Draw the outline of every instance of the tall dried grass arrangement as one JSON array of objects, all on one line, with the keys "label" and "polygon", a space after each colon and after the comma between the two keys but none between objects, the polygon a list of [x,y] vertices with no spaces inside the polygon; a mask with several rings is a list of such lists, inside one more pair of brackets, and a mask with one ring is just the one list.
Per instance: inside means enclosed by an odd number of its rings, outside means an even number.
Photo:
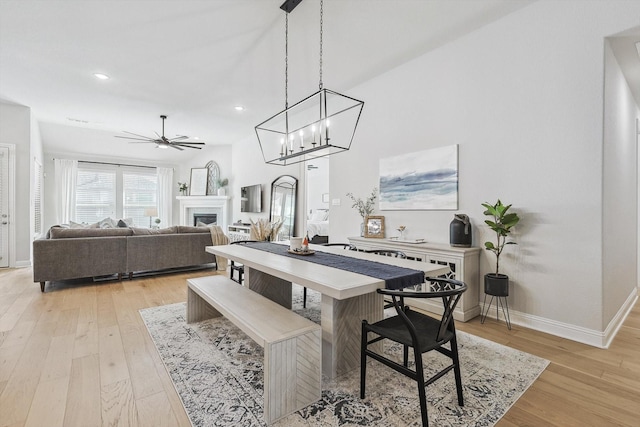
[{"label": "tall dried grass arrangement", "polygon": [[271,222],[265,219],[260,218],[255,222],[250,219],[251,224],[250,233],[250,237],[252,240],[263,241],[269,240],[271,241],[275,241],[282,226],[282,221]]}]

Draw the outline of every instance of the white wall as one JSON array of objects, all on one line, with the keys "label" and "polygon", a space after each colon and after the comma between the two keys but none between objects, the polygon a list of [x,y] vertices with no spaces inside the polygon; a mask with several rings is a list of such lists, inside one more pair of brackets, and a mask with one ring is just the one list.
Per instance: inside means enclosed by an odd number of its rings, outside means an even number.
[{"label": "white wall", "polygon": [[[351,150],[331,157],[330,178],[330,199],[341,198],[341,206],[331,206],[331,241],[343,241],[359,232],[360,218],[345,195],[348,191],[365,198],[378,183],[378,163],[381,158],[459,143],[459,212],[470,215],[474,228],[473,245],[480,246],[491,237],[484,223],[482,202],[495,202],[497,198],[512,205],[522,219],[513,236],[518,243],[504,252],[501,266],[512,281],[510,305],[520,324],[598,344],[604,341],[603,331],[613,312],[619,309],[625,289],[617,288],[614,300],[603,301],[603,236],[603,214],[603,124],[604,38],[638,24],[640,2],[621,1],[595,2],[570,1],[536,3],[352,89],[333,88],[366,102]],[[386,217],[386,228],[393,231],[399,224],[407,225],[407,237],[422,237],[431,242],[448,243],[448,226],[455,211],[377,211]],[[237,181],[253,181],[268,172],[257,151],[257,142],[247,143],[242,162],[234,156],[234,171]],[[493,254],[481,252],[481,275],[491,271],[494,264]]]},{"label": "white wall", "polygon": [[[250,220],[255,221],[260,218],[268,219],[271,194],[271,183],[281,175],[290,175],[298,179],[297,200],[297,216],[295,234],[301,234],[302,228],[304,206],[303,195],[304,181],[303,164],[284,166],[265,164],[257,139],[254,135],[233,145],[232,168],[233,173],[230,187],[232,199],[232,222],[241,221],[248,224]],[[262,210],[261,214],[253,213],[241,213],[239,196],[241,187],[255,184],[262,184]]]},{"label": "white wall", "polygon": [[638,220],[637,205],[637,148],[636,121],[638,117],[638,107],[607,39],[605,46],[605,69],[604,148],[603,229],[603,329],[613,319],[620,307],[634,290],[637,282],[637,228]]},{"label": "white wall", "polygon": [[31,144],[31,111],[28,107],[0,102],[0,142],[15,145],[15,168],[16,172],[15,181],[15,217],[10,220],[15,230],[15,251],[14,258],[16,267],[30,266],[31,240],[31,191],[32,179],[30,173],[32,167]]}]

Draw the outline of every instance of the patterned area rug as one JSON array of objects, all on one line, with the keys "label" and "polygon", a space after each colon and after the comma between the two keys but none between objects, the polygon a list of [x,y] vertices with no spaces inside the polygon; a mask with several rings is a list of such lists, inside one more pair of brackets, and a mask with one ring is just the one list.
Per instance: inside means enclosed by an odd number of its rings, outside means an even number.
[{"label": "patterned area rug", "polygon": [[[265,426],[262,414],[263,381],[262,376],[263,350],[257,344],[223,317],[188,325],[185,320],[186,304],[180,303],[140,310],[143,318],[194,426]],[[458,339],[465,403],[464,407],[458,407],[453,372],[427,387],[429,421],[432,426],[493,426],[542,372],[549,361],[458,331]],[[375,361],[370,361],[367,373],[367,397],[363,401],[359,397],[359,369],[331,381],[323,381],[322,400],[277,422],[275,426],[421,426],[421,422],[416,382],[397,373]],[[294,311],[319,322],[319,295],[310,290],[306,309],[302,309],[301,292],[294,291]],[[426,376],[444,366],[449,360],[435,351],[424,355]],[[401,360],[402,346],[390,344],[384,350]]]}]

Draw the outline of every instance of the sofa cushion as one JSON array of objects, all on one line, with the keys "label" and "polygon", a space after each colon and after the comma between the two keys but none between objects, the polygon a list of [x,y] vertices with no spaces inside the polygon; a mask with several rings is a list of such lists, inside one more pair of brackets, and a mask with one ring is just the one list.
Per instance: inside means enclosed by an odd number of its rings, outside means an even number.
[{"label": "sofa cushion", "polygon": [[99,237],[130,236],[133,234],[130,228],[109,228],[105,229],[95,228],[68,228],[52,227],[50,230],[50,239],[73,238]]},{"label": "sofa cushion", "polygon": [[208,227],[204,227],[184,226],[178,226],[177,229],[179,234],[190,233],[210,233],[210,228]]},{"label": "sofa cushion", "polygon": [[132,230],[133,235],[143,235],[166,234],[177,234],[177,226],[170,227],[159,229],[139,228],[135,227],[131,227],[131,232]]}]

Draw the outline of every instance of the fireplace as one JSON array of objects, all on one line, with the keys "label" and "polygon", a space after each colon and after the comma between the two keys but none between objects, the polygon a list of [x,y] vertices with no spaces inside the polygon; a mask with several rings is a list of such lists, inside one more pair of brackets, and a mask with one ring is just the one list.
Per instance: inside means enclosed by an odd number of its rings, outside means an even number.
[{"label": "fireplace", "polygon": [[193,225],[195,226],[199,223],[203,223],[207,225],[209,225],[213,224],[217,225],[217,214],[215,213],[194,213],[193,216]]},{"label": "fireplace", "polygon": [[189,226],[195,225],[198,221],[209,224],[215,223],[223,229],[226,234],[227,231],[228,219],[230,215],[229,209],[230,205],[230,196],[178,196],[176,197],[180,204],[180,225]]}]

